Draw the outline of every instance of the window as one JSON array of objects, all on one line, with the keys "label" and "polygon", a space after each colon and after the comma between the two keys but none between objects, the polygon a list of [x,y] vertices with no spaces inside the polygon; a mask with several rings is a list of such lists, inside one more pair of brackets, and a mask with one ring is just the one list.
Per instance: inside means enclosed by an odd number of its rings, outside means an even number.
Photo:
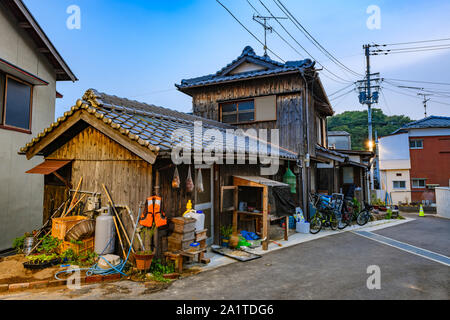
[{"label": "window", "polygon": [[423,140],[419,140],[415,139],[417,140],[410,140],[410,149],[423,149]]},{"label": "window", "polygon": [[404,181],[393,181],[393,188],[396,189],[406,189],[406,182]]},{"label": "window", "polygon": [[415,188],[425,188],[426,186],[426,179],[412,179],[412,187]]},{"label": "window", "polygon": [[1,97],[0,120],[3,128],[16,129],[22,131],[29,132],[31,128],[31,112],[32,90],[32,86],[20,80],[7,75],[0,75],[0,84],[2,88],[0,91]]},{"label": "window", "polygon": [[221,121],[225,123],[242,123],[255,121],[255,109],[253,100],[247,100],[249,101],[244,101],[228,103],[224,103],[220,105],[221,113]]}]

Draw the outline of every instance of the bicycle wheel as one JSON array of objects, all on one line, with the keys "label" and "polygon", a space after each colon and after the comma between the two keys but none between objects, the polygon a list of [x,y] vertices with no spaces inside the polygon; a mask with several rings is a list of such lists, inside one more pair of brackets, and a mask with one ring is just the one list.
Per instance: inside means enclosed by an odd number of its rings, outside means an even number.
[{"label": "bicycle wheel", "polygon": [[369,218],[369,212],[365,211],[361,211],[358,215],[356,221],[358,225],[362,226],[366,224],[368,222]]},{"label": "bicycle wheel", "polygon": [[339,221],[338,219],[338,229],[340,230],[345,229],[348,225],[349,227],[349,220],[347,219],[343,219]]},{"label": "bicycle wheel", "polygon": [[338,220],[335,214],[330,214],[329,217],[329,224],[332,230],[337,230],[338,226]]},{"label": "bicycle wheel", "polygon": [[318,215],[314,215],[310,222],[310,233],[315,234],[316,234],[321,230],[322,226],[321,217]]}]

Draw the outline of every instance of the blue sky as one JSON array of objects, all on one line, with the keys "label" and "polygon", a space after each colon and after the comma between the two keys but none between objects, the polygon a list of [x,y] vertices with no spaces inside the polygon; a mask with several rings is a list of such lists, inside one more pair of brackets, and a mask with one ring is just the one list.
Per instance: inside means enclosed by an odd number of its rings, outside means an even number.
[{"label": "blue sky", "polygon": [[[116,0],[23,0],[78,78],[79,82],[59,82],[57,88],[65,97],[57,100],[56,118],[70,108],[86,89],[92,88],[111,94],[187,112],[191,110],[191,98],[175,90],[174,85],[182,79],[214,73],[239,55],[246,45],[251,45],[259,55],[263,53],[261,45],[252,37],[214,0],[131,1]],[[319,0],[314,1],[282,0],[285,5],[319,42],[346,65],[360,73],[364,72],[365,66],[362,45],[366,43],[393,43],[444,38],[450,38],[450,2],[433,0],[428,1],[408,0],[399,1],[361,0],[331,1]],[[381,73],[381,77],[450,83],[450,49],[426,52],[372,57],[372,71]],[[416,119],[423,118],[423,107],[419,98],[402,95],[390,90],[408,93],[404,90],[386,85],[385,99],[381,96],[379,106],[387,115],[402,114]],[[336,66],[313,46],[287,19],[283,23],[291,33],[313,56],[330,70],[344,78],[353,81],[357,79]],[[258,38],[263,39],[263,29],[252,20],[253,10],[245,0],[221,0]],[[273,33],[268,36],[268,46],[284,60],[299,60],[303,58],[282,41]],[[364,110],[356,98],[358,93],[354,92],[332,101],[333,107],[337,113],[349,110]],[[369,5],[378,5],[381,10],[381,29],[369,30],[365,24],[369,16],[365,11]],[[78,5],[81,10],[81,29],[70,30],[65,26],[69,15],[65,10],[71,5]],[[428,102],[428,115],[450,116],[450,105]],[[347,85],[330,80],[324,74],[321,78],[328,95]],[[282,16],[281,12],[272,0],[262,0],[276,16]],[[408,83],[413,86],[426,86],[435,90],[450,91],[450,86],[424,85]],[[263,14],[267,14],[258,0],[251,0],[252,4]],[[433,99],[450,104],[450,97],[433,97]],[[273,22],[273,27],[290,40],[277,23]]]}]

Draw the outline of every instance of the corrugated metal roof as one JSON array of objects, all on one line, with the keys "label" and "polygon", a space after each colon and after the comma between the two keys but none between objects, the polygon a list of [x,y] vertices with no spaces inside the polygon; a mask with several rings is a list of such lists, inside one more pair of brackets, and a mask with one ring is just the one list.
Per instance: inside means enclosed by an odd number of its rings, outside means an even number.
[{"label": "corrugated metal roof", "polygon": [[[241,80],[259,77],[279,74],[291,72],[297,72],[307,68],[312,68],[316,63],[309,59],[297,61],[289,61],[283,64],[283,63],[273,60],[267,56],[258,56],[250,46],[246,46],[243,51],[242,54],[226,66],[214,74],[188,79],[183,79],[180,84],[176,84],[177,88],[181,89],[198,86]],[[261,65],[266,68],[264,70],[250,71],[237,74],[230,74],[228,73],[243,62],[245,61]]]},{"label": "corrugated metal roof", "polygon": [[283,186],[287,187],[290,185],[285,183],[284,183],[266,178],[259,176],[234,176],[234,177],[245,180],[268,186],[272,187],[277,186]]},{"label": "corrugated metal roof", "polygon": [[58,170],[66,165],[72,161],[73,160],[45,160],[44,162],[29,170],[25,172],[31,174],[42,174],[47,175],[52,173]]},{"label": "corrugated metal roof", "polygon": [[412,122],[405,125],[393,132],[393,134],[406,131],[410,129],[436,128],[449,128],[450,126],[450,117],[436,116],[430,116],[423,119]]},{"label": "corrugated metal roof", "polygon": [[[192,138],[191,147],[205,149],[216,145],[219,141],[203,141],[201,146],[194,139],[195,121],[201,121],[203,137],[208,129],[216,129],[225,136],[227,129],[237,129],[236,127],[208,119],[179,112],[172,110],[97,92],[93,89],[89,89],[83,96],[83,100],[77,101],[77,105],[67,112],[48,128],[20,150],[25,152],[55,128],[65,121],[77,111],[84,108],[88,113],[104,122],[141,145],[147,147],[152,151],[169,151],[182,142],[182,137],[173,140],[172,135],[179,129],[184,129]],[[233,137],[235,147],[234,152],[244,152],[248,154],[258,154],[258,138],[235,133]],[[269,155],[275,148],[279,148],[279,157],[287,159],[297,159],[297,153],[268,143],[266,148]],[[222,149],[226,150],[226,139],[222,143]]]}]

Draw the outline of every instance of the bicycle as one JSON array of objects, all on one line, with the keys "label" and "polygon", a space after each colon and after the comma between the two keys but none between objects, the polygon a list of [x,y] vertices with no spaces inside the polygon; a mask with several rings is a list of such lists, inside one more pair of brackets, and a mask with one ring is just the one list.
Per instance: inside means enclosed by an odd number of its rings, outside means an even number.
[{"label": "bicycle", "polygon": [[374,207],[365,202],[364,206],[365,205],[363,210],[358,213],[356,220],[357,224],[361,226],[365,225],[372,217],[372,213],[371,212],[373,208]]},{"label": "bicycle", "polygon": [[357,215],[354,209],[352,201],[349,199],[345,199],[347,200],[344,200],[341,212],[341,219],[339,219],[338,229],[342,230],[351,225],[354,220],[356,220],[357,216]]},{"label": "bicycle", "polygon": [[310,200],[316,210],[316,212],[310,221],[310,233],[315,234],[319,232],[323,227],[329,227],[333,230],[337,230],[338,224],[338,219],[335,212],[335,209],[331,200],[329,197],[316,194],[310,194]]}]

